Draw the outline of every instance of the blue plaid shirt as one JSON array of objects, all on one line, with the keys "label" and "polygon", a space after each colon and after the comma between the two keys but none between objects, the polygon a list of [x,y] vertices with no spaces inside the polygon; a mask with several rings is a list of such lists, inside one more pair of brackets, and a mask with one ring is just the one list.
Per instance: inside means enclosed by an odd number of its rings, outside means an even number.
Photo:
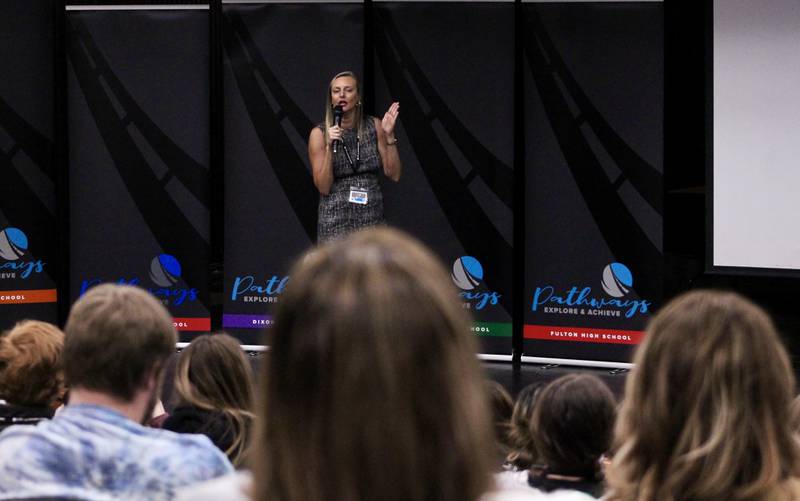
[{"label": "blue plaid shirt", "polygon": [[208,438],[202,435],[178,434],[169,431],[144,427],[108,408],[91,405],[68,406],[54,418],[34,426],[12,426],[0,434],[0,500],[39,497],[61,497],[88,500],[163,500],[172,498],[177,488],[213,478],[232,472],[233,468],[224,454],[216,448]]}]

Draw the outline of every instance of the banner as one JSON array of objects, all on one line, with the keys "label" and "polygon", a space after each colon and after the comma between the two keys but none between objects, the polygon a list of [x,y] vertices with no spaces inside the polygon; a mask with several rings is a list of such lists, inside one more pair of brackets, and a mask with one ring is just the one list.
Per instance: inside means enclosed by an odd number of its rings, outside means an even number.
[{"label": "banner", "polygon": [[201,10],[98,10],[67,12],[70,235],[70,291],[72,301],[102,281],[138,285],[154,293],[170,310],[183,341],[210,330],[208,281],[209,239],[209,23],[207,7]]},{"label": "banner", "polygon": [[264,335],[282,293],[290,279],[288,273],[292,260],[316,242],[318,193],[314,186],[308,161],[307,144],[312,127],[323,120],[327,88],[332,76],[344,70],[352,70],[361,76],[363,68],[363,5],[359,3],[309,4],[270,3],[259,5],[223,5],[223,29],[225,56],[225,198],[224,299],[223,328],[246,344],[268,344]]},{"label": "banner", "polygon": [[433,248],[451,270],[462,304],[475,317],[474,332],[481,337],[483,353],[511,354],[512,324],[513,173],[514,3],[382,2],[374,4],[375,95],[374,114],[380,118],[392,101],[400,101],[400,117],[397,135],[404,174],[399,183],[383,182],[386,223],[404,229]]},{"label": "banner", "polygon": [[0,65],[4,70],[0,85],[0,201],[0,331],[8,328],[21,319],[32,318],[56,323],[57,319],[56,282],[59,276],[56,189],[56,171],[54,163],[54,24],[52,2],[40,0],[7,0],[0,3]]},{"label": "banner", "polygon": [[525,89],[526,245],[524,355],[583,360],[628,361],[633,347],[642,340],[642,330],[662,297],[663,187],[663,85],[664,79],[663,4],[659,2],[544,2],[524,3],[523,69]]}]

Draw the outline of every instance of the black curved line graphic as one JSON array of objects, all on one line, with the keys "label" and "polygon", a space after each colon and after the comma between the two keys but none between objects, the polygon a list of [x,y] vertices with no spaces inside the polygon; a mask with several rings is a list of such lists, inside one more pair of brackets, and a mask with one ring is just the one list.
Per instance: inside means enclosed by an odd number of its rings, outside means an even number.
[{"label": "black curved line graphic", "polygon": [[[101,74],[109,81],[111,70],[94,43],[89,32],[81,21],[72,19],[68,43],[68,55],[82,92],[102,138],[118,172],[150,230],[163,249],[195,249],[204,255],[209,255],[209,243],[197,232],[178,206],[164,188],[161,181],[147,165],[146,160],[127,130],[125,120],[118,117],[113,104],[99,80]],[[183,275],[185,282],[201,291],[207,291],[208,276],[200,266],[185,266]],[[81,44],[87,48],[101,73],[93,70],[87,56],[82,49]],[[208,193],[208,180],[207,175],[205,179],[206,186],[198,186],[200,193]],[[156,127],[148,118],[139,128]],[[153,137],[164,133],[149,131],[144,137]],[[200,302],[205,305],[207,299],[205,293],[201,293]],[[201,201],[207,204],[207,198]]]},{"label": "black curved line graphic", "polygon": [[[581,120],[573,116],[565,97],[561,92],[556,80],[555,70],[549,64],[544,52],[537,39],[541,34],[542,24],[535,24],[535,30],[526,30],[525,43],[525,55],[548,119],[569,168],[588,206],[595,221],[616,259],[622,262],[637,262],[658,263],[661,259],[661,253],[649,239],[620,198],[614,184],[610,182],[581,129]],[[648,281],[640,281],[635,289],[641,297],[659,297],[661,292]]]},{"label": "black curved line graphic", "polygon": [[[444,148],[438,140],[428,119],[416,99],[410,84],[403,73],[403,64],[409,64],[408,56],[401,62],[393,58],[388,35],[379,26],[375,33],[375,49],[392,96],[403,103],[403,119],[406,124],[405,130],[410,140],[410,144],[421,164],[435,167],[422,169],[445,215],[466,252],[484,262],[512,263],[512,247],[507,243],[486,214],[482,210]],[[511,268],[501,265],[485,283],[502,295],[499,303],[509,313],[512,305],[508,287],[512,283]]]},{"label": "black curved line graphic", "polygon": [[[238,13],[227,10],[223,17],[223,32],[224,44],[241,95],[262,147],[294,212],[311,241],[315,242],[317,237],[318,197],[310,172],[281,125],[282,115],[286,115],[302,137],[309,133],[313,125],[291,98],[273,74]],[[280,112],[274,112],[256,78],[256,72],[260,75],[280,107]],[[252,63],[248,62],[248,54]]]},{"label": "black curved line graphic", "polygon": [[379,29],[384,29],[400,56],[399,63],[408,71],[417,87],[431,108],[431,113],[428,119],[438,118],[440,122],[464,156],[470,163],[473,169],[507,207],[512,208],[513,194],[513,170],[490,152],[459,120],[446,104],[415,60],[392,18],[391,14],[388,10],[376,9],[376,23]]},{"label": "black curved line graphic", "polygon": [[90,56],[96,65],[95,74],[99,76],[103,76],[114,97],[119,103],[126,115],[123,119],[136,125],[139,131],[171,172],[202,205],[208,208],[210,198],[209,193],[208,170],[185,152],[154,123],[133,98],[108,64],[94,42],[84,24],[76,19],[72,22],[74,31],[80,34]]},{"label": "black curved line graphic", "polygon": [[661,216],[663,211],[662,174],[634,151],[603,117],[582,89],[572,74],[555,46],[538,14],[533,7],[529,14],[529,25],[533,25],[533,31],[536,35],[551,65],[556,71],[569,92],[571,97],[581,111],[581,116],[593,130],[607,152],[634,187],[653,209]]},{"label": "black curved line graphic", "polygon": [[[15,143],[7,152],[0,151],[0,170],[3,174],[4,187],[0,201],[1,210],[15,226],[35,228],[40,227],[56,229],[56,217],[13,165],[13,156],[16,151],[24,152],[41,170],[49,180],[54,181],[54,169],[51,159],[53,143],[13,110],[7,102],[0,97],[0,124]],[[32,254],[47,263],[45,274],[52,280],[58,273],[58,261],[55,257],[56,253],[57,240],[55,231],[37,232],[38,247],[32,250]]]}]

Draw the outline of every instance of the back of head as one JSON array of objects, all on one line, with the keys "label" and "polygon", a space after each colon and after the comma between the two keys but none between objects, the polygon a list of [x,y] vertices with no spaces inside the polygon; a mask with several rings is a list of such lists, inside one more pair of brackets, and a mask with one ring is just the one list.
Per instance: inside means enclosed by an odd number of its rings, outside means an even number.
[{"label": "back of head", "polygon": [[175,390],[181,404],[223,413],[234,428],[231,448],[226,452],[236,465],[244,454],[249,421],[253,410],[253,387],[251,369],[238,341],[227,334],[216,334],[198,336],[182,352],[177,362],[175,374]]},{"label": "back of head", "polygon": [[524,470],[530,468],[538,458],[538,454],[536,454],[530,429],[534,409],[542,390],[545,386],[543,382],[539,381],[530,384],[520,391],[514,404],[509,433],[509,440],[511,449],[506,461],[519,470]]},{"label": "back of head", "polygon": [[599,458],[610,449],[615,415],[615,403],[614,396],[605,384],[595,376],[584,374],[571,374],[558,378],[550,383],[541,391],[531,419],[531,435],[538,455],[537,459],[549,473],[581,477],[591,482],[599,477]]},{"label": "back of head", "polygon": [[174,351],[177,338],[171,317],[166,309],[154,296],[137,287],[111,284],[102,284],[91,289],[73,305],[65,327],[65,340],[63,360],[65,378],[70,387],[83,388],[103,393],[125,401],[130,401],[149,375],[160,374],[167,359]]},{"label": "back of head", "polygon": [[644,343],[637,350],[634,369],[626,384],[626,393],[616,434],[616,452],[609,476],[612,499],[664,500],[763,499],[773,495],[784,481],[798,474],[800,463],[790,409],[795,383],[787,355],[767,314],[751,302],[734,293],[695,291],[680,296],[662,308],[649,325]]},{"label": "back of head", "polygon": [[0,338],[0,398],[12,404],[35,407],[43,407],[50,406],[60,399],[64,390],[61,362],[64,334],[55,326],[46,322],[27,320],[18,323]]},{"label": "back of head", "polygon": [[417,501],[435,499],[442,501],[474,501],[488,486],[490,443],[489,423],[480,371],[467,315],[460,306],[449,276],[431,253],[410,237],[390,229],[371,229],[318,249],[301,260],[292,273],[292,281],[282,297],[273,328],[274,341],[263,374],[267,397],[262,404],[255,477],[259,480],[258,499],[278,499],[283,501],[352,500]]},{"label": "back of head", "polygon": [[508,391],[498,382],[491,380],[487,380],[485,384],[493,423],[495,443],[499,456],[500,461],[498,467],[504,461],[510,449],[509,437],[511,418],[514,403]]}]

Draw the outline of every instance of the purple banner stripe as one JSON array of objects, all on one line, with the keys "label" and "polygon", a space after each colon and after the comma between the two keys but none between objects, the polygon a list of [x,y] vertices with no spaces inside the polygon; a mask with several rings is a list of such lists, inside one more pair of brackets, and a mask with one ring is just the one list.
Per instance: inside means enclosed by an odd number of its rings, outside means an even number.
[{"label": "purple banner stripe", "polygon": [[223,328],[228,328],[259,329],[271,326],[273,322],[272,317],[267,315],[228,314],[223,314],[222,324]]}]

